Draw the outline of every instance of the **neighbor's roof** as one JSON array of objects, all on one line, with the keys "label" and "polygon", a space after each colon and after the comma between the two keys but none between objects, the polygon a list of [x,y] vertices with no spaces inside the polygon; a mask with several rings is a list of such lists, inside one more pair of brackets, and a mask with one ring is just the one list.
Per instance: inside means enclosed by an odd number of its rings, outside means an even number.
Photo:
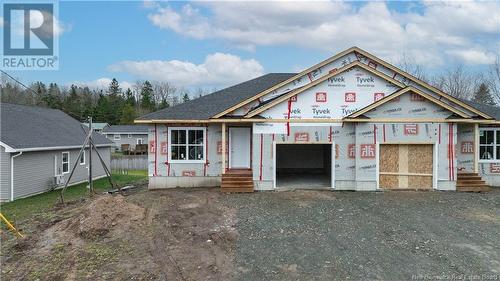
[{"label": "neighbor's roof", "polygon": [[[0,132],[0,141],[4,144],[15,150],[46,150],[64,148],[77,147],[82,145],[85,139],[86,135],[83,130],[80,122],[60,110],[31,106],[2,103],[0,106],[1,113]],[[112,142],[99,133],[93,133],[93,140],[96,145],[112,146]]]},{"label": "neighbor's roof", "polygon": [[[93,129],[102,130],[106,127],[110,125],[107,123],[97,123],[93,122],[92,125],[92,127]],[[89,123],[85,123],[87,122],[83,123],[82,124],[88,127],[89,125]]]},{"label": "neighbor's roof", "polygon": [[146,125],[111,125],[111,126],[104,128],[103,132],[104,134],[111,133],[142,133],[147,134],[148,132],[148,126]]},{"label": "neighbor's roof", "polygon": [[497,120],[500,120],[500,108],[499,106],[495,106],[479,103],[468,100],[463,99],[459,99],[470,106],[475,108],[489,115]]},{"label": "neighbor's roof", "polygon": [[147,114],[136,119],[138,120],[163,119],[197,120],[209,119],[213,116],[261,92],[296,75],[295,73],[270,73],[236,85],[226,88],[187,102],[168,108]]}]

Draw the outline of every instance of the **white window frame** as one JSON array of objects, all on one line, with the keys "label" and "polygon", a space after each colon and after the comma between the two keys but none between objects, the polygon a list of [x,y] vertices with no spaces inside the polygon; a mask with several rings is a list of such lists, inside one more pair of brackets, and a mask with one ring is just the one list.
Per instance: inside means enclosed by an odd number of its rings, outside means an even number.
[{"label": "white window frame", "polygon": [[[86,163],[86,152],[84,149],[81,158],[80,156],[79,163],[81,165],[85,165]],[[81,161],[82,157],[83,159],[83,164]]]},{"label": "white window frame", "polygon": [[144,142],[142,138],[137,138],[136,141],[136,145],[144,144]]},{"label": "white window frame", "polygon": [[[500,142],[497,138],[497,132],[500,132],[500,128],[496,128],[492,127],[492,128],[485,127],[483,128],[479,128],[479,134],[486,131],[493,131],[493,156],[492,154],[493,159],[481,159],[480,150],[481,145],[480,140],[480,135],[479,138],[479,142],[477,146],[478,159],[479,163],[500,163],[500,159],[497,159],[497,155],[499,155],[500,154],[500,150],[497,150],[497,148],[500,144],[497,144],[497,142]],[[485,145],[483,144],[483,146],[487,146]]]},{"label": "white window frame", "polygon": [[[170,163],[205,163],[206,155],[207,151],[206,150],[206,146],[207,136],[206,127],[169,127],[168,130],[168,159]],[[172,160],[171,157],[171,139],[172,141],[171,135],[171,131],[173,130],[185,130],[186,132],[186,153],[188,153],[189,139],[189,130],[202,130],[203,132],[203,159],[197,160],[188,160],[190,159],[182,160]]]},{"label": "white window frame", "polygon": [[[66,152],[62,152],[61,162],[62,164],[61,169],[62,167],[62,174],[66,174],[70,172],[70,152],[68,151],[64,151]],[[64,164],[67,163],[68,169],[65,173],[64,169]],[[64,154],[67,154],[67,162],[64,161]]]},{"label": "white window frame", "polygon": [[114,134],[113,139],[114,140],[121,140],[121,135],[119,134]]},{"label": "white window frame", "polygon": [[127,136],[130,140],[132,138],[132,134],[129,133]]}]

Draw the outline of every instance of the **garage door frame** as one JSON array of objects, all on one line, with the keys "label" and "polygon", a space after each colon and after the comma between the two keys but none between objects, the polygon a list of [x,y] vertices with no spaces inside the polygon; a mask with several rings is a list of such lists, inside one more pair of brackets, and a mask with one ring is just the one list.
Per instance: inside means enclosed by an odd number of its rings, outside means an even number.
[{"label": "garage door frame", "polygon": [[277,143],[274,139],[273,144],[273,155],[272,153],[273,161],[273,188],[275,189],[277,188],[276,183],[277,179],[276,172],[276,158],[277,154],[276,153],[276,145],[286,144],[290,145],[291,144],[295,145],[314,144],[323,145],[327,144],[331,145],[331,184],[330,188],[335,189],[334,184],[335,186],[335,142],[281,142]]},{"label": "garage door frame", "polygon": [[378,142],[376,144],[376,186],[377,190],[383,190],[380,186],[380,145],[388,144],[397,145],[433,145],[433,158],[432,189],[437,191],[438,175],[438,142],[386,142],[382,143]]}]

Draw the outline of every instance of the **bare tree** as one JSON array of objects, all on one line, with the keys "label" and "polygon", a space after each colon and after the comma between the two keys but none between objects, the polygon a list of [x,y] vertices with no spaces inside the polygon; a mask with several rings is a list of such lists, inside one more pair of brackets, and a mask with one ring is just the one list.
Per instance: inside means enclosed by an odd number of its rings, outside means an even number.
[{"label": "bare tree", "polygon": [[417,64],[415,60],[412,56],[408,55],[404,52],[397,63],[397,66],[402,70],[410,74],[420,80],[425,81],[423,82],[428,82],[428,79],[423,67],[421,65]]},{"label": "bare tree", "polygon": [[176,94],[178,90],[177,89],[172,83],[165,81],[152,81],[153,88],[155,101],[158,104],[164,104],[166,103],[171,104],[172,102],[172,97]]},{"label": "bare tree", "polygon": [[490,65],[487,75],[486,82],[493,95],[495,99],[497,104],[500,104],[500,56],[497,56],[497,57],[494,63]]},{"label": "bare tree", "polygon": [[477,73],[478,74],[470,73],[465,71],[463,65],[457,65],[456,67],[445,72],[444,74],[436,76],[431,82],[432,85],[453,96],[458,98],[467,99],[471,99],[474,93],[478,88],[480,84],[484,82],[484,78],[483,74]]}]

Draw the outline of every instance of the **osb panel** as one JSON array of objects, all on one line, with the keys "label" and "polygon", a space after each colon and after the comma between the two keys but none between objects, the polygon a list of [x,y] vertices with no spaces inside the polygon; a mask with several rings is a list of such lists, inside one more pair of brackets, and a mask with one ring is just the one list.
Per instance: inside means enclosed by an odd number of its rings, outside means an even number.
[{"label": "osb panel", "polygon": [[409,176],[409,180],[408,185],[409,188],[418,189],[432,189],[433,182],[432,181],[432,177],[430,176]]},{"label": "osb panel", "polygon": [[399,180],[397,175],[380,175],[380,179],[379,184],[381,188],[388,189],[394,189],[399,188]]},{"label": "osb panel", "polygon": [[383,144],[385,145],[380,145],[380,172],[398,172],[399,168],[399,145],[387,144]]},{"label": "osb panel", "polygon": [[409,145],[408,158],[408,172],[413,173],[420,173],[433,174],[433,145],[427,145]]}]

